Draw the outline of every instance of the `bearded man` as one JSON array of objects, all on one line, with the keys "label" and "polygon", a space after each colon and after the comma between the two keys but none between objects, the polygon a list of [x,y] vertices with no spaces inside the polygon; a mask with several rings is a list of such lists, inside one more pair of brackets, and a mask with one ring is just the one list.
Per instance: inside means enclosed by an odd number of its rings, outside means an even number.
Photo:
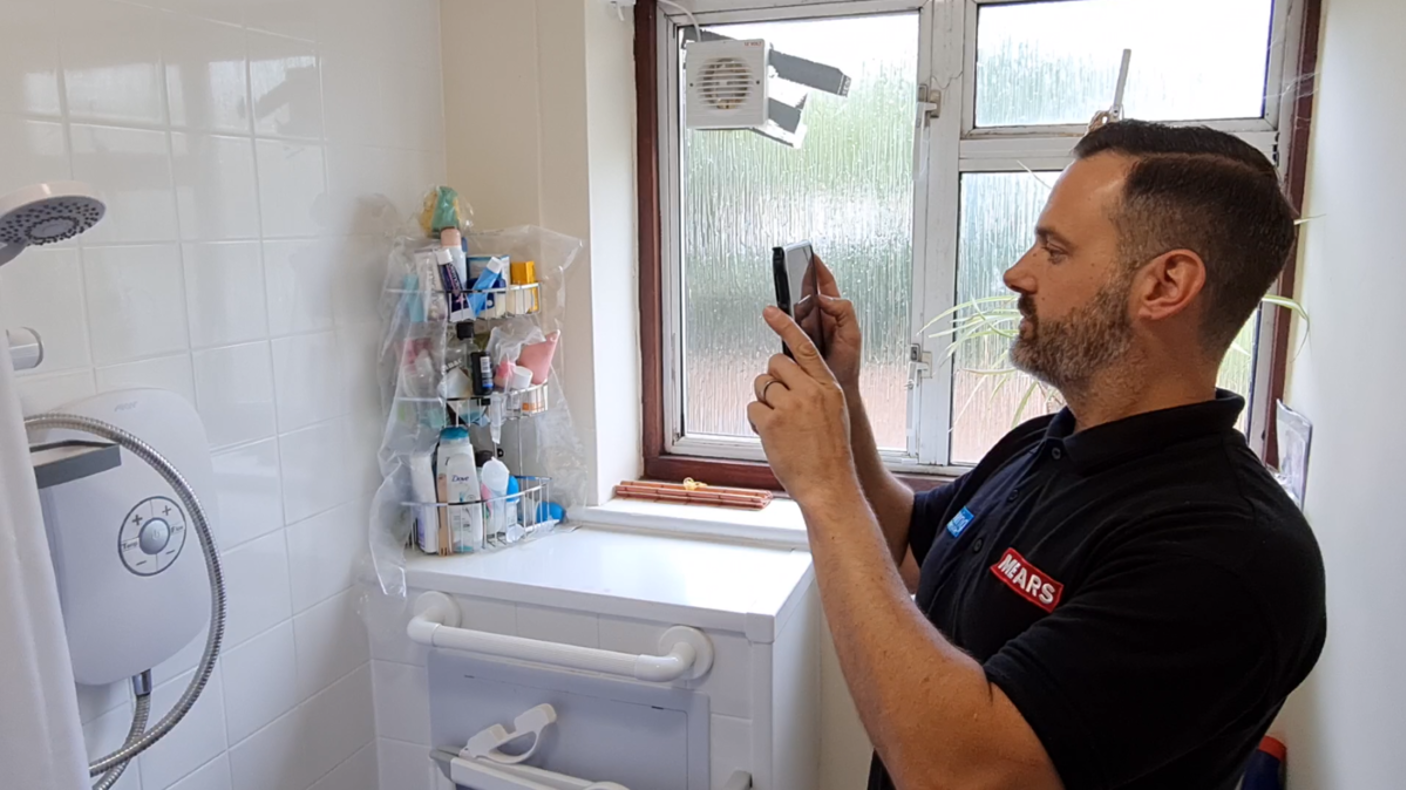
[{"label": "bearded man", "polygon": [[[757,382],[749,414],[776,475],[804,512],[824,609],[847,683],[876,751],[870,789],[1010,789],[1231,790],[1284,701],[1317,661],[1326,633],[1323,566],[1310,526],[1235,429],[1243,399],[1215,387],[1222,358],[1285,263],[1295,240],[1295,221],[1272,164],[1251,145],[1220,131],[1132,122],[1111,123],[1085,136],[1048,199],[1031,248],[1004,276],[1024,315],[1011,355],[1016,365],[1059,390],[1068,407],[1014,429],[965,477],[916,496],[881,461],[859,391],[860,323],[826,271],[821,277],[828,349],[823,359],[797,325],[773,307],[764,316],[796,357],[776,356]],[[898,569],[909,551],[922,569],[913,598]]]}]

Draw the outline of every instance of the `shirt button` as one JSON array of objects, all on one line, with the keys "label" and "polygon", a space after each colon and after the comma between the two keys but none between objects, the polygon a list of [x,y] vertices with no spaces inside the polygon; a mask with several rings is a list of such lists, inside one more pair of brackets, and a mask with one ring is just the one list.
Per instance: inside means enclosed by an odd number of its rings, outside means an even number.
[{"label": "shirt button", "polygon": [[1053,447],[1051,454],[1053,460],[1058,461],[1062,459],[1063,453],[1062,449],[1059,447]]},{"label": "shirt button", "polygon": [[975,554],[979,553],[984,543],[984,539],[982,537],[978,537],[973,543],[972,549],[972,553]]},{"label": "shirt button", "polygon": [[1005,501],[1009,504],[1014,503],[1018,500],[1018,490],[1013,490],[1009,495]]}]

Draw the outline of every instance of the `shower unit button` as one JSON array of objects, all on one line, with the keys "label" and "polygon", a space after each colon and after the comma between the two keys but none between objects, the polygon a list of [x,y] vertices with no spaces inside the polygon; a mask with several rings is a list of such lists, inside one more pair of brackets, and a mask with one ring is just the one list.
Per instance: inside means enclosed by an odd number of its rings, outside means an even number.
[{"label": "shower unit button", "polygon": [[186,522],[185,515],[178,504],[169,498],[157,496],[145,499],[130,510],[123,521],[119,539],[119,554],[128,571],[141,576],[152,576],[166,569],[179,556],[186,537]]},{"label": "shower unit button", "polygon": [[169,523],[159,518],[151,518],[143,525],[139,534],[139,545],[143,552],[150,555],[157,555],[168,545],[171,533]]}]

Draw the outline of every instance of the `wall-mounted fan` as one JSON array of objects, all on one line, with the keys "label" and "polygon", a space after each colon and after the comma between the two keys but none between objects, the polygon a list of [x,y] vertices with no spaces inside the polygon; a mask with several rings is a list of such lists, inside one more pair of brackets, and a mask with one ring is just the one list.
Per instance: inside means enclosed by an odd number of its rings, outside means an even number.
[{"label": "wall-mounted fan", "polygon": [[767,122],[769,69],[769,47],[764,40],[728,40],[697,41],[689,44],[686,53],[686,122],[690,129],[745,129],[763,126]]},{"label": "wall-mounted fan", "polygon": [[801,120],[809,87],[841,96],[848,95],[850,78],[836,68],[776,51],[763,39],[738,40],[695,28],[685,28],[685,127],[696,130],[750,130],[793,147],[800,147],[807,130]]}]

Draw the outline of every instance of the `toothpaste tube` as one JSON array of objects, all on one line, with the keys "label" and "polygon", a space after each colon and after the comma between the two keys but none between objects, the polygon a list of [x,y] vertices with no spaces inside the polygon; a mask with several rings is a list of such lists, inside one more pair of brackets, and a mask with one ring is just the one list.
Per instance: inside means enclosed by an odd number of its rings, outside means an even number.
[{"label": "toothpaste tube", "polygon": [[465,291],[448,249],[441,248],[436,255],[440,275],[449,307],[449,321],[456,322],[471,320],[473,316],[468,295]]},{"label": "toothpaste tube", "polygon": [[485,311],[490,295],[488,291],[495,288],[510,260],[505,257],[490,258],[474,285],[474,291],[470,296],[470,304],[474,318]]}]

